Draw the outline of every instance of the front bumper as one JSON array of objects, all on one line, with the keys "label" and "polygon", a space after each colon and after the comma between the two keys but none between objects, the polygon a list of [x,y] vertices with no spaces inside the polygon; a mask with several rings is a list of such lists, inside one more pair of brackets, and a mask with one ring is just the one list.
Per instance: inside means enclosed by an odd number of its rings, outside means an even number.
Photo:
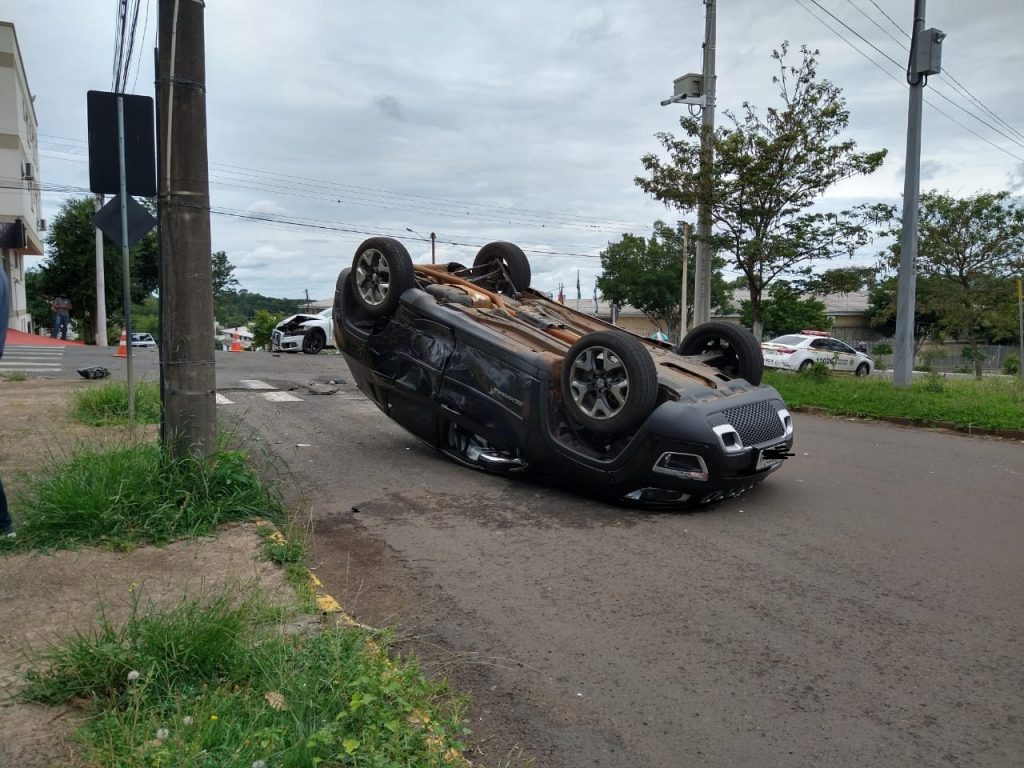
[{"label": "front bumper", "polygon": [[271,345],[272,351],[279,352],[299,352],[302,348],[305,333],[298,334],[292,333],[286,334],[276,329],[272,332]]}]

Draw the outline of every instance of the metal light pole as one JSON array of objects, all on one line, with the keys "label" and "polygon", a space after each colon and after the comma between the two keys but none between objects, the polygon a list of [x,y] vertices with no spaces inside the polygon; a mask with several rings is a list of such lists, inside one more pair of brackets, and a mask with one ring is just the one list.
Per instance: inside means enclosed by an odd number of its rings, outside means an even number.
[{"label": "metal light pole", "polygon": [[[435,264],[435,251],[436,233],[432,231],[429,238],[431,245],[431,264]],[[425,241],[427,238],[419,232],[409,227],[405,227],[405,230],[416,235]]]},{"label": "metal light pole", "polygon": [[945,35],[937,29],[925,30],[925,0],[915,0],[912,40],[907,77],[910,86],[901,245],[898,284],[896,330],[894,356],[893,385],[904,388],[910,384],[913,372],[915,295],[916,289],[915,261],[917,252],[921,138],[921,118],[924,87],[927,75],[938,74],[941,70],[941,42]]},{"label": "metal light pole", "polygon": [[679,342],[685,337],[687,331],[688,311],[687,313],[688,295],[688,261],[689,239],[689,224],[684,222],[682,225],[682,269],[681,292],[681,304]]}]

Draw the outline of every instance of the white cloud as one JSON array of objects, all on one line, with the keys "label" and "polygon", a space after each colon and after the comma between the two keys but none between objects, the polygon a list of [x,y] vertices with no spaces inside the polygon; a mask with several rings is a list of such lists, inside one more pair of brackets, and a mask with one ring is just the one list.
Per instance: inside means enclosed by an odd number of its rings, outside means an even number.
[{"label": "white cloud", "polygon": [[[429,259],[429,244],[416,240],[405,228],[438,235],[438,258],[471,262],[477,245],[503,238],[528,247],[537,287],[553,292],[563,282],[574,298],[577,269],[585,298],[600,267],[595,254],[626,231],[642,233],[656,217],[674,221],[679,215],[643,195],[633,184],[643,154],[658,150],[655,132],[676,130],[682,106],[659,107],[678,75],[700,69],[704,5],[673,0],[523,0],[517,3],[391,0],[363,4],[294,0],[285,11],[268,0],[220,0],[206,5],[207,100],[213,205],[306,222],[303,229],[215,214],[212,220],[214,249],[227,251],[244,288],[271,295],[331,295],[336,274],[370,232],[401,236],[417,259]],[[847,3],[825,5],[896,60],[890,63],[842,30],[883,66],[888,77],[796,4],[737,0],[718,6],[718,109],[737,108],[746,100],[764,109],[776,100],[770,51],[784,39],[821,48],[820,73],[843,87],[851,114],[850,133],[862,150],[889,149],[885,166],[870,178],[849,180],[829,194],[828,206],[848,199],[898,201],[903,188],[907,95],[901,70],[907,53]],[[85,91],[110,89],[115,6],[60,0],[16,0],[3,11],[16,25],[46,148],[54,136],[85,140]],[[927,23],[947,31],[942,64],[978,98],[1019,129],[1024,130],[1024,103],[1014,73],[1024,72],[1024,54],[1015,39],[1024,22],[1024,4],[1002,0],[931,0]],[[921,156],[924,184],[953,191],[1021,187],[1021,163],[955,124],[950,117],[1024,159],[1024,150],[993,132],[938,94],[981,114],[942,74],[929,80]],[[86,186],[83,157],[57,159],[49,153],[40,164],[43,182]],[[137,92],[151,92],[154,8],[141,61]],[[889,24],[872,6],[860,3],[883,27]],[[909,28],[909,5],[893,18]],[[62,195],[46,195],[47,217]]]}]

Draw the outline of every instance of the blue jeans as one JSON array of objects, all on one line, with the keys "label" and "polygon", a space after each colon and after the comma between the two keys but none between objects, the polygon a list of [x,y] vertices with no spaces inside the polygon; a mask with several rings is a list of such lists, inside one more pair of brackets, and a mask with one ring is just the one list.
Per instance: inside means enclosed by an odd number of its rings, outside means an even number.
[{"label": "blue jeans", "polygon": [[56,315],[54,326],[51,335],[54,339],[59,336],[66,341],[69,319],[69,314],[66,312],[60,312],[58,311]]}]

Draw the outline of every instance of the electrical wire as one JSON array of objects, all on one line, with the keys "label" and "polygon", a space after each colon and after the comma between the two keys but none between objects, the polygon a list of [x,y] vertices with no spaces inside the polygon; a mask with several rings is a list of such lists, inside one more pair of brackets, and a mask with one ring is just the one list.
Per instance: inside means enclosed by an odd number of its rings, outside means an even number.
[{"label": "electrical wire", "polygon": [[[882,71],[888,76],[906,87],[908,85],[895,76],[841,33],[816,14],[799,0],[793,0],[812,16],[876,67]],[[989,139],[953,117],[948,113],[937,106],[926,98],[923,100],[935,111],[966,131],[999,151],[1020,162],[1024,162],[1024,157],[1019,156]],[[903,66],[887,55],[883,53],[886,58],[899,66],[902,71]],[[820,7],[816,0],[809,1]],[[878,50],[873,44],[868,43],[873,49]],[[938,94],[944,98],[950,100],[942,94]],[[973,113],[967,113],[976,117]],[[833,14],[828,14],[834,18]]]}]

